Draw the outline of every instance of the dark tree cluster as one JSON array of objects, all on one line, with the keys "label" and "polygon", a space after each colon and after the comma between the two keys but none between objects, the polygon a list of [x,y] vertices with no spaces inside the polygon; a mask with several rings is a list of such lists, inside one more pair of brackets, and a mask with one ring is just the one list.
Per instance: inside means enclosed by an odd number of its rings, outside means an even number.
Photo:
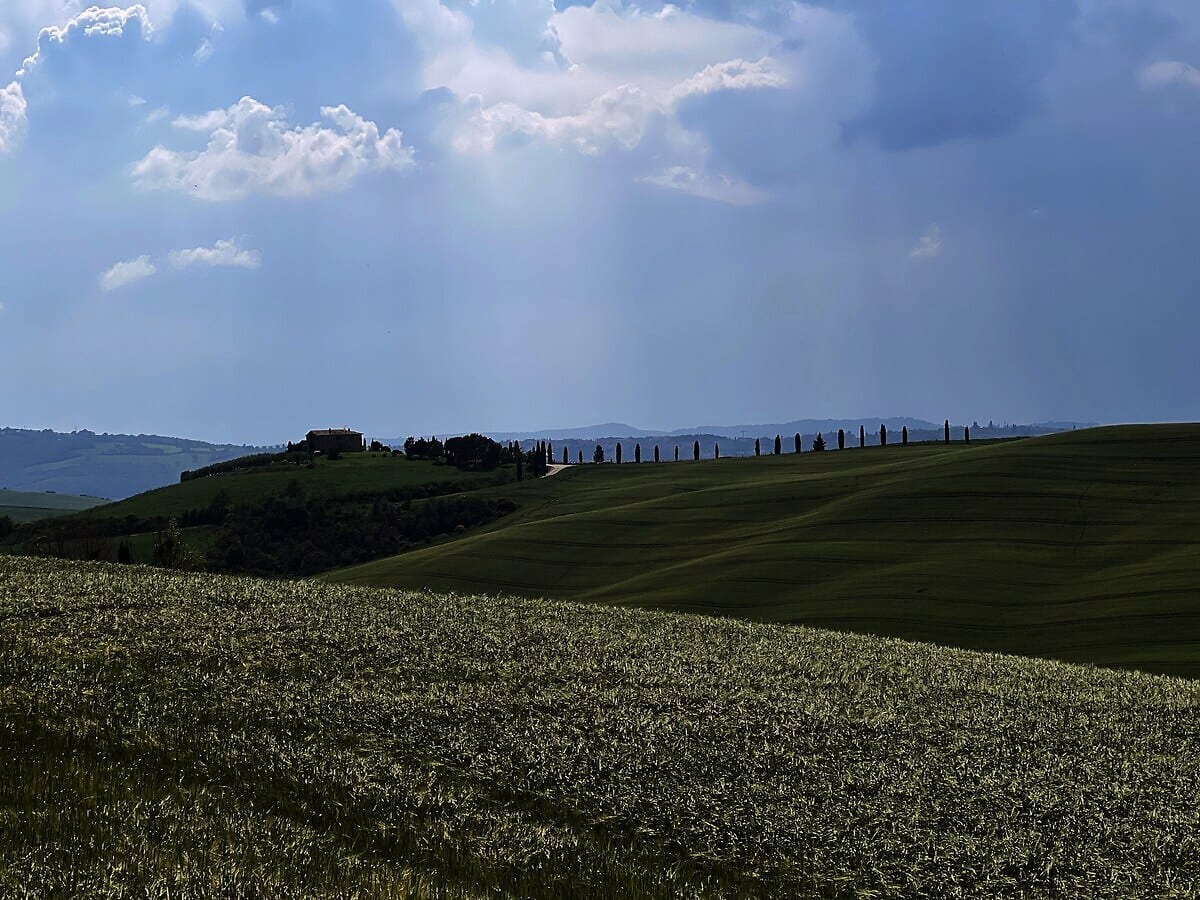
[{"label": "dark tree cluster", "polygon": [[405,456],[410,460],[438,460],[443,458],[445,454],[443,443],[434,436],[428,439],[410,437],[405,440],[403,447]]},{"label": "dark tree cluster", "polygon": [[486,523],[517,509],[512,500],[485,498],[468,494],[434,498],[419,502],[395,503],[379,497],[364,509],[301,498],[276,498],[234,510],[208,556],[208,570],[271,575],[307,575],[402,552],[412,546]]},{"label": "dark tree cluster", "polygon": [[502,445],[478,433],[473,433],[465,436],[449,438],[444,442],[443,449],[446,460],[461,470],[492,471],[501,465],[504,452]]}]

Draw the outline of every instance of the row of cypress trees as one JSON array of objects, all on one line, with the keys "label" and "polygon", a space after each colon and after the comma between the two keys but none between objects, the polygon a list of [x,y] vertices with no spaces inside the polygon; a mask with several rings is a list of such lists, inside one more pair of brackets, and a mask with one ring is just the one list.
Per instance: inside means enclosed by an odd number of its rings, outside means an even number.
[{"label": "row of cypress trees", "polygon": [[[822,433],[818,432],[813,440],[810,452],[820,452],[826,450],[826,443]],[[598,444],[593,454],[593,463],[603,463],[605,459],[604,448]],[[782,455],[782,437],[777,434],[774,439],[773,455]],[[839,429],[837,438],[839,451],[846,448],[846,437],[844,429]],[[622,444],[618,442],[615,448],[615,463],[620,464],[624,462]],[[794,436],[794,453],[801,453],[803,449],[801,434],[797,432]],[[879,433],[881,446],[887,446],[887,426],[881,423]],[[643,457],[640,442],[635,444],[634,453],[634,463],[641,463]],[[948,445],[951,441],[950,422],[946,420],[944,424],[944,442]],[[693,445],[693,459],[698,462],[701,458],[700,441],[696,440]],[[901,444],[906,447],[910,441],[907,426],[903,426],[901,432]],[[859,435],[859,448],[865,448],[865,427],[860,424]],[[754,446],[755,456],[762,456],[761,439],[756,438]],[[654,463],[661,462],[660,446],[656,444],[653,450]],[[963,426],[963,439],[965,443],[970,443],[970,430],[968,426]],[[562,461],[564,465],[568,463],[568,450],[564,447],[562,453]],[[714,446],[714,459],[720,459],[719,441]],[[678,444],[674,448],[674,459],[677,463],[680,457]],[[578,463],[584,463],[582,449],[578,455]]]}]

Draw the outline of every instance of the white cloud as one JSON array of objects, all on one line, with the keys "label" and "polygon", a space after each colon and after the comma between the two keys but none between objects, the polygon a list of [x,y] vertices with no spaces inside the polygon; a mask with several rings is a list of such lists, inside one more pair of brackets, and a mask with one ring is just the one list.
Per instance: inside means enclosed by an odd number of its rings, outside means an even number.
[{"label": "white cloud", "polygon": [[131,260],[117,263],[101,275],[99,281],[100,288],[107,293],[145,279],[155,274],[157,269],[148,255],[143,255]]},{"label": "white cloud", "polygon": [[275,25],[279,23],[281,19],[278,13],[272,7],[265,7],[260,12],[260,17],[266,22],[271,25]]},{"label": "white cloud", "polygon": [[1180,61],[1160,61],[1147,66],[1140,73],[1139,80],[1144,88],[1159,88],[1174,85],[1181,85],[1200,89],[1200,69]]},{"label": "white cloud", "polygon": [[218,21],[211,26],[210,35],[203,39],[193,55],[194,59],[200,63],[207,61],[215,51],[215,46],[214,41],[217,36],[224,31],[223,26]]},{"label": "white cloud", "polygon": [[104,8],[93,6],[71,18],[62,26],[48,26],[40,30],[35,51],[23,61],[12,82],[0,89],[0,155],[12,152],[27,123],[28,109],[21,82],[41,60],[44,53],[52,46],[64,44],[73,33],[80,32],[85,36],[121,36],[130,23],[136,21],[144,38],[149,39],[153,30],[143,4],[137,4],[126,8],[114,7]]},{"label": "white cloud", "polygon": [[690,96],[703,95],[725,90],[740,90],[762,88],[781,88],[787,86],[787,80],[776,68],[774,61],[768,57],[764,57],[755,62],[738,59],[707,66],[699,72],[676,85],[670,92],[669,97],[673,103]]},{"label": "white cloud", "polygon": [[70,19],[62,26],[49,26],[40,30],[35,52],[25,59],[21,69],[16,73],[19,80],[38,64],[44,52],[53,45],[63,45],[74,33],[79,32],[88,37],[98,36],[121,37],[127,27],[137,24],[144,39],[149,40],[153,34],[153,28],[144,4],[136,4],[125,8],[93,6]]},{"label": "white cloud", "polygon": [[662,107],[633,85],[625,85],[599,96],[582,112],[576,115],[544,116],[511,103],[501,103],[484,109],[478,97],[469,98],[472,110],[453,141],[454,149],[466,153],[480,153],[492,150],[498,142],[511,135],[570,143],[583,153],[594,154],[613,142],[629,149],[640,143],[651,118],[662,111]]},{"label": "white cloud", "polygon": [[914,259],[931,259],[940,255],[942,244],[940,227],[935,223],[928,226],[925,232],[920,238],[916,246],[911,249],[909,256]]},{"label": "white cloud", "polygon": [[0,89],[0,156],[10,152],[15,148],[17,141],[23,132],[27,121],[27,105],[20,82],[14,81]]},{"label": "white cloud", "polygon": [[333,127],[316,124],[291,128],[282,108],[270,108],[249,96],[225,110],[216,110],[199,117],[181,117],[175,121],[180,128],[212,131],[204,151],[179,153],[158,145],[132,168],[136,186],[149,189],[182,191],[203,200],[216,202],[234,200],[256,193],[284,196],[298,196],[342,188],[363,173],[388,170],[402,171],[414,165],[413,148],[404,146],[401,132],[392,128],[381,134],[376,124],[362,118],[344,106],[321,108],[321,114]]},{"label": "white cloud", "polygon": [[173,251],[169,255],[170,264],[177,270],[197,265],[213,267],[238,267],[256,271],[261,267],[261,254],[256,250],[244,249],[238,246],[237,237],[226,240],[218,240],[212,248],[203,247]]},{"label": "white cloud", "polygon": [[194,116],[184,115],[176,117],[172,124],[180,129],[202,132],[210,132],[222,128],[229,120],[229,110],[220,109]]},{"label": "white cloud", "polygon": [[[618,86],[597,97],[576,114],[546,115],[512,102],[484,106],[482,97],[474,95],[466,99],[468,114],[452,141],[453,148],[462,153],[483,153],[493,150],[506,136],[514,135],[566,143],[589,155],[596,154],[607,146],[619,146],[629,151],[640,144],[654,116],[671,116],[673,104],[687,97],[721,91],[785,86],[787,82],[769,58],[765,57],[754,63],[739,59],[708,66],[669,89],[661,103],[633,83]],[[181,127],[195,127],[191,122],[180,122]]]},{"label": "white cloud", "polygon": [[[423,51],[422,81],[427,89],[447,88],[467,107],[467,113],[450,143],[461,152],[480,152],[494,147],[506,133],[563,142],[593,154],[604,144],[629,148],[638,144],[651,114],[671,114],[670,106],[680,97],[717,90],[783,85],[786,79],[767,56],[780,38],[753,26],[714,20],[673,7],[652,15],[608,1],[556,11],[549,0],[508,0],[504,3],[472,3],[451,9],[436,0],[393,0],[406,25],[414,32]],[[619,124],[612,120],[614,114],[627,120]]]},{"label": "white cloud", "polygon": [[744,182],[722,175],[714,175],[686,166],[673,166],[658,173],[638,179],[644,183],[714,201],[740,206],[753,205],[764,201],[767,196],[764,192]]}]

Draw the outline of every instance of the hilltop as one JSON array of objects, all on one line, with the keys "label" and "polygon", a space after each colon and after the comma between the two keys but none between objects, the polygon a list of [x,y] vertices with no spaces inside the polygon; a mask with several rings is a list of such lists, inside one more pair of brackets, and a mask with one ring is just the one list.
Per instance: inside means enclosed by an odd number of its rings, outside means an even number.
[{"label": "hilltop", "polygon": [[730,897],[1195,896],[1199,890],[1200,685],[1192,682],[808,629],[544,601],[412,593],[162,572],[135,567],[0,558],[0,813],[0,892],[17,896],[176,894],[238,896],[595,897]]},{"label": "hilltop", "polygon": [[811,625],[1155,671],[1200,675],[1200,516],[1200,425],[1108,427],[1008,442],[933,444],[657,465],[579,466],[521,489],[518,513],[456,540],[331,573],[330,580],[363,585],[513,593]]}]

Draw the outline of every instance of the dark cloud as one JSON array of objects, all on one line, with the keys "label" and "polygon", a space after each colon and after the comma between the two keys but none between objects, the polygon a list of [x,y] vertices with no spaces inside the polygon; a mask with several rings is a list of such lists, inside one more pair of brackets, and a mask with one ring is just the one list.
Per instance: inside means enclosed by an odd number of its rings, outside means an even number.
[{"label": "dark cloud", "polygon": [[887,149],[902,150],[964,138],[986,138],[1002,135],[1016,128],[1041,105],[1041,83],[1052,66],[1059,44],[1068,36],[1076,14],[1075,0],[1012,0],[1002,4],[962,2],[958,0],[911,0],[902,4],[868,2],[856,14],[862,30],[878,57],[875,101],[865,114],[846,123],[844,136],[849,140],[870,136]]}]

